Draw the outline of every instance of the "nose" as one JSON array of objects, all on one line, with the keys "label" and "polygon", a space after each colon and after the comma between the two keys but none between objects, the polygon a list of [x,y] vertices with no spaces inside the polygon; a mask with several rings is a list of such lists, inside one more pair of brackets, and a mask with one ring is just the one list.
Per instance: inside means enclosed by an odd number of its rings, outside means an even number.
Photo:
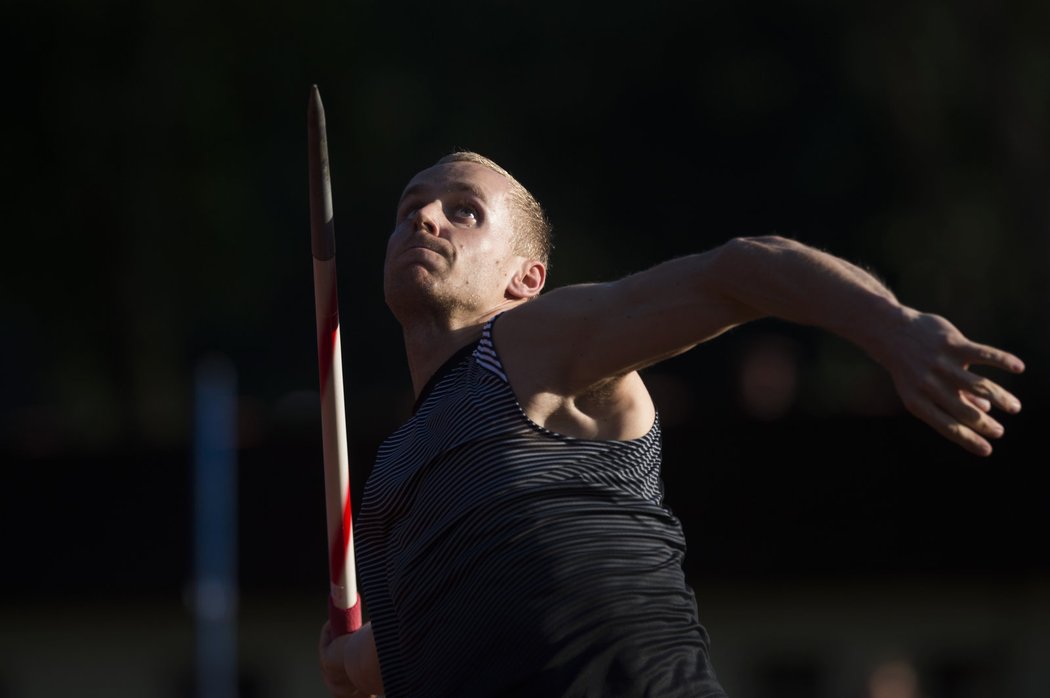
[{"label": "nose", "polygon": [[435,200],[417,208],[414,214],[414,219],[415,229],[432,235],[439,235],[438,215],[442,212],[440,201]]}]

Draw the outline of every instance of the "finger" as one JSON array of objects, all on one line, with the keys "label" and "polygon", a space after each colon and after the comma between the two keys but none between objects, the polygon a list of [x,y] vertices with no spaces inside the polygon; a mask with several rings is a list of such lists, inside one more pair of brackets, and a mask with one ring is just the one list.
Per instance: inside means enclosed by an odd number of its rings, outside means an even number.
[{"label": "finger", "polygon": [[961,397],[978,409],[986,413],[990,411],[992,405],[990,401],[984,398],[979,397],[967,391],[960,391]]},{"label": "finger", "polygon": [[1022,373],[1025,369],[1025,365],[1021,359],[1010,353],[991,346],[968,341],[962,348],[962,353],[966,361],[971,363],[991,366],[1015,373]]},{"label": "finger", "polygon": [[961,446],[977,456],[991,456],[991,444],[977,432],[949,416],[945,411],[932,404],[925,415],[918,415],[922,420],[931,426],[945,439]]},{"label": "finger", "polygon": [[319,649],[322,653],[332,640],[332,635],[330,621],[326,621],[322,626],[319,641]]},{"label": "finger", "polygon": [[992,380],[966,370],[959,366],[945,362],[941,366],[941,371],[945,378],[957,388],[978,397],[989,401],[995,406],[1009,413],[1018,413],[1021,409],[1021,403],[1018,398]]},{"label": "finger", "polygon": [[967,427],[984,437],[991,438],[1000,438],[1004,432],[1004,427],[987,413],[979,409],[965,400],[957,389],[936,379],[926,381],[924,388],[933,402],[938,408],[963,426]]},{"label": "finger", "polygon": [[992,446],[987,440],[973,430],[957,421],[931,401],[920,397],[908,400],[905,405],[917,417],[929,425],[945,438],[957,444],[970,452],[980,456],[989,456],[992,452]]}]

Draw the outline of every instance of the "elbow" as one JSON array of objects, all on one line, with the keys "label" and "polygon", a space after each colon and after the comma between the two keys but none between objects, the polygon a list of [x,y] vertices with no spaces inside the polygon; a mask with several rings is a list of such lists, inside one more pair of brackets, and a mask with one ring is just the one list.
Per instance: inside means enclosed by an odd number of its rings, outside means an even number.
[{"label": "elbow", "polygon": [[716,249],[716,266],[721,274],[727,274],[737,278],[742,274],[744,275],[767,271],[770,264],[780,256],[797,251],[804,246],[797,242],[777,235],[751,236],[733,238]]},{"label": "elbow", "polygon": [[776,235],[739,237],[733,238],[714,250],[707,266],[707,273],[702,281],[705,291],[711,296],[721,298],[724,303],[733,305],[744,320],[752,320],[769,314],[762,310],[763,304],[756,301],[756,290],[768,286],[767,280],[778,275],[778,261],[801,245],[796,242]]},{"label": "elbow", "polygon": [[748,236],[732,238],[713,251],[712,260],[712,266],[720,276],[725,275],[735,276],[753,269],[757,261],[765,259],[790,245],[790,240],[776,236]]},{"label": "elbow", "polygon": [[773,252],[798,247],[799,243],[787,238],[777,235],[765,235],[761,236],[749,236],[735,237],[724,244],[722,248],[727,248],[732,254],[753,254],[757,252]]},{"label": "elbow", "polygon": [[777,239],[764,237],[736,237],[698,257],[701,266],[691,276],[697,296],[729,311],[732,318],[730,326],[762,317],[763,313],[750,302],[755,287],[768,272],[768,264],[772,255],[770,248],[778,245]]}]

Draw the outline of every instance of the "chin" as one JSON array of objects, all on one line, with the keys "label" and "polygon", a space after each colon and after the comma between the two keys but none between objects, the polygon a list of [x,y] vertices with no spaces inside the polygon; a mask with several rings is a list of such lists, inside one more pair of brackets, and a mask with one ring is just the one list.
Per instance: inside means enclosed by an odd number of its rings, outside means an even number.
[{"label": "chin", "polygon": [[418,270],[424,273],[406,274],[400,275],[395,281],[389,279],[384,282],[384,294],[386,303],[395,316],[401,319],[424,310],[444,307],[446,304],[437,292],[435,279],[423,270]]}]

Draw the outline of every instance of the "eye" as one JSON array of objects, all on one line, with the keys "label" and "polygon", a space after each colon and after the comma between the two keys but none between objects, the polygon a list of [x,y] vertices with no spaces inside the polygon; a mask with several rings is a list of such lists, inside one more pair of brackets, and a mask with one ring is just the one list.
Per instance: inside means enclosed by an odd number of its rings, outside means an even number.
[{"label": "eye", "polygon": [[458,220],[464,220],[476,224],[480,216],[478,208],[469,202],[462,202],[454,206],[452,213],[454,218]]},{"label": "eye", "polygon": [[413,201],[404,201],[402,204],[397,213],[397,221],[401,222],[413,216],[418,208],[418,204]]}]

